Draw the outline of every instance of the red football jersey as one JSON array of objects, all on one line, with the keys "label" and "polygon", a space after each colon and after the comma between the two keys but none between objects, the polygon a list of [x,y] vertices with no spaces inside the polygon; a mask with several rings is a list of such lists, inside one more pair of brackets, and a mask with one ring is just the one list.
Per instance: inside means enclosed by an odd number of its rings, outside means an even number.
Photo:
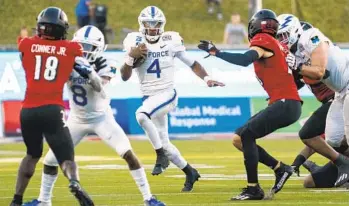
[{"label": "red football jersey", "polygon": [[41,39],[37,36],[22,39],[19,44],[19,50],[22,55],[22,65],[25,71],[27,87],[23,104],[24,108],[38,107],[43,105],[56,104],[64,106],[62,98],[64,85],[69,78],[72,71],[76,56],[82,56],[82,48],[79,43],[66,40],[58,40],[54,41]]},{"label": "red football jersey", "polygon": [[323,83],[319,81],[308,79],[310,78],[303,77],[304,82],[309,86],[313,94],[314,94],[318,101],[322,102],[326,102],[334,98],[335,92],[333,91],[329,88]]},{"label": "red football jersey", "polygon": [[269,96],[269,104],[281,99],[289,99],[301,101],[298,92],[291,70],[289,70],[288,66],[285,60],[287,52],[283,46],[274,38],[267,34],[261,33],[254,36],[250,42],[251,46],[256,46],[265,49],[265,50],[273,52],[274,56],[267,58],[262,58],[254,62],[254,68],[258,79]]}]

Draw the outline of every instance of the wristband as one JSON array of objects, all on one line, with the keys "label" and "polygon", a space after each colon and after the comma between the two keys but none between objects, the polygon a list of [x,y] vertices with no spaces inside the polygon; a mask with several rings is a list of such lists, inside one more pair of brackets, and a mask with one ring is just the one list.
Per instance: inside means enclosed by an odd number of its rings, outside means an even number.
[{"label": "wristband", "polygon": [[128,55],[125,57],[125,62],[127,65],[132,67],[134,63],[134,58],[133,58]]},{"label": "wristband", "polygon": [[203,80],[207,83],[209,81],[213,79],[209,76],[205,76]]}]

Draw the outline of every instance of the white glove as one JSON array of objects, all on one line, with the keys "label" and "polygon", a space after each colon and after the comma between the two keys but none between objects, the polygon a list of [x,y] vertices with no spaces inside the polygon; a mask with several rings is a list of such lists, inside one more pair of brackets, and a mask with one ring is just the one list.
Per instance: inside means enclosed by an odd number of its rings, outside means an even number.
[{"label": "white glove", "polygon": [[286,61],[288,65],[288,66],[291,70],[298,71],[299,71],[299,70],[296,58],[294,54],[290,53],[289,52],[286,58]]}]

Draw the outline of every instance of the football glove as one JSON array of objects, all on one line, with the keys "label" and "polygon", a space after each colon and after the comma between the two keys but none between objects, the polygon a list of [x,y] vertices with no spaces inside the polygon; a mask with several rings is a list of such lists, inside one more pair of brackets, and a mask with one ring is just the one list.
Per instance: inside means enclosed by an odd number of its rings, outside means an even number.
[{"label": "football glove", "polygon": [[85,58],[81,57],[77,57],[75,58],[75,62],[73,68],[77,73],[78,73],[84,78],[88,79],[89,78],[88,76],[92,71],[91,65],[89,63]]},{"label": "football glove", "polygon": [[217,51],[218,53],[219,51],[216,47],[212,42],[213,41],[204,40],[200,40],[200,45],[199,43],[198,48],[207,52],[211,55],[216,55]]},{"label": "football glove", "polygon": [[301,63],[298,63],[296,58],[294,54],[290,53],[289,52],[286,58],[286,61],[288,65],[288,67],[292,70],[298,72],[296,73],[300,72],[302,65]]},{"label": "football glove", "polygon": [[108,66],[107,63],[107,59],[101,56],[102,57],[98,57],[92,64],[94,64],[96,68],[95,69],[97,73],[101,70],[107,67]]}]

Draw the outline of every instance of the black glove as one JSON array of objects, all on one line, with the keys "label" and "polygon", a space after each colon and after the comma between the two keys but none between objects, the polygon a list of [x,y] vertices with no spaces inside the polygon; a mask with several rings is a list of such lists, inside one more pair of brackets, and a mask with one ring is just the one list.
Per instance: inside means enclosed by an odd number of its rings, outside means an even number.
[{"label": "black glove", "polygon": [[200,40],[200,45],[199,43],[198,48],[207,52],[211,55],[216,55],[217,51],[218,53],[219,51],[216,47],[212,42],[213,41],[204,40]]},{"label": "black glove", "polygon": [[101,56],[102,57],[98,57],[92,64],[94,64],[96,68],[97,69],[95,69],[97,73],[101,70],[107,67],[107,59],[105,59],[105,58]]}]

